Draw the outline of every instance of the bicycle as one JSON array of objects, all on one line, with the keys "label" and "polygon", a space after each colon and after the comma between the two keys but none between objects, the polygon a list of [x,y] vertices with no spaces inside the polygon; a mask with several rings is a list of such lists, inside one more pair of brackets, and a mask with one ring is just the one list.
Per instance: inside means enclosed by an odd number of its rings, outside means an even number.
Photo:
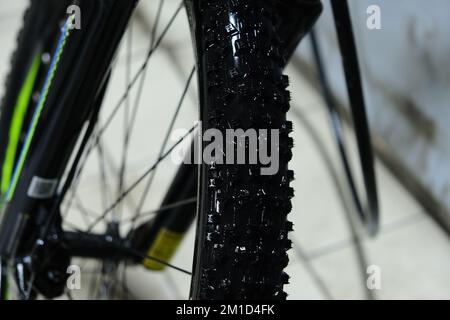
[{"label": "bicycle", "polygon": [[[118,286],[127,291],[126,285],[117,280],[121,266],[142,265],[149,269],[160,270],[169,267],[191,275],[191,299],[286,299],[283,287],[290,278],[283,270],[288,264],[287,251],[291,245],[287,234],[294,229],[287,217],[291,209],[290,199],[295,195],[289,184],[295,176],[287,167],[292,155],[293,140],[288,135],[294,129],[286,117],[289,107],[288,78],[281,72],[300,41],[308,33],[319,16],[322,8],[319,0],[296,1],[182,0],[159,35],[157,31],[163,4],[160,0],[145,61],[132,77],[129,73],[126,91],[102,124],[100,116],[118,48],[138,0],[31,0],[13,59],[1,110],[0,131],[1,187],[3,210],[0,232],[1,298],[6,298],[10,281],[14,278],[19,299],[56,298],[66,293],[67,269],[74,257],[94,259],[101,263],[102,292],[96,298],[118,298]],[[190,76],[155,163],[130,185],[125,184],[126,156],[124,151],[120,167],[117,199],[107,204],[103,212],[88,223],[85,230],[67,223],[67,211],[76,201],[76,187],[88,158],[94,152],[105,158],[102,135],[128,99],[129,91],[137,85],[139,98],[150,60],[160,45],[174,20],[184,7],[187,11],[197,63]],[[150,189],[156,168],[187,138],[213,128],[223,133],[228,129],[270,129],[279,131],[279,168],[275,175],[261,175],[262,163],[226,164],[211,162],[181,165],[158,209],[153,211],[150,219],[141,209]],[[201,128],[193,127],[172,146],[168,140],[187,89],[196,72],[198,76]],[[170,260],[187,230],[197,216],[197,232],[192,272],[171,265]],[[360,126],[358,130],[363,162],[370,178],[371,152],[367,125],[362,104],[356,107]],[[123,218],[124,201],[133,189],[145,185],[144,195],[130,217]],[[67,15],[67,7],[79,8],[83,18],[81,28],[76,28],[76,14]],[[125,146],[130,136],[136,113],[131,113],[126,120]],[[373,214],[365,215],[361,204],[360,212],[374,232],[376,223]],[[346,2],[333,1],[346,13]],[[350,62],[349,71],[353,76],[359,72]],[[242,146],[249,153],[251,148],[244,139]],[[132,225],[125,232],[123,224],[125,220]],[[356,94],[356,105],[364,98]],[[349,86],[353,98],[355,86]],[[369,180],[369,189],[375,182]]]}]

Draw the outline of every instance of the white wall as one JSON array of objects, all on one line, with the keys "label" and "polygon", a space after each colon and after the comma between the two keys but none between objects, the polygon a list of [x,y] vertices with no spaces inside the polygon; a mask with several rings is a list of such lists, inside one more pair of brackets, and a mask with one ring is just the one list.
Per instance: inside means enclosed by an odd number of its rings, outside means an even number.
[{"label": "white wall", "polygon": [[[371,126],[385,141],[411,172],[430,189],[434,196],[450,210],[450,26],[450,0],[349,0],[360,59],[362,65]],[[325,11],[318,23],[318,32],[329,76],[336,94],[346,103],[347,100],[338,47],[330,7],[329,0],[324,0]],[[369,6],[375,4],[381,8],[381,30],[368,30],[366,22],[369,16],[366,11]],[[303,44],[298,53],[309,58],[309,44]]]}]

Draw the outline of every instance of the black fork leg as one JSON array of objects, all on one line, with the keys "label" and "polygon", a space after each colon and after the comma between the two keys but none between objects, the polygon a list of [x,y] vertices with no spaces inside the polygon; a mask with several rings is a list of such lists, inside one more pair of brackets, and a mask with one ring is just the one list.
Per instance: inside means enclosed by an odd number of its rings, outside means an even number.
[{"label": "black fork leg", "polygon": [[135,247],[142,250],[146,250],[151,247],[161,230],[169,231],[182,236],[188,229],[194,220],[196,213],[196,200],[197,194],[198,166],[193,164],[182,164],[180,167],[161,204],[161,208],[167,207],[175,204],[173,208],[166,210],[162,210],[156,214],[153,218],[140,226],[136,230],[131,236]]}]

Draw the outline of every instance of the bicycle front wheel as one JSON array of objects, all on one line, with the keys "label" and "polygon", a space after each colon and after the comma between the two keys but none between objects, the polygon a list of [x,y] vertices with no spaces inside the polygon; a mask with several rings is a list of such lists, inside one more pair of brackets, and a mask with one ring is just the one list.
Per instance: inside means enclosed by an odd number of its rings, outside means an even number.
[{"label": "bicycle front wheel", "polygon": [[[187,211],[191,212],[181,226],[168,223],[166,218],[143,220],[145,199],[154,196],[150,187],[154,171],[176,146],[163,142],[155,164],[140,177],[127,185],[125,146],[119,156],[117,192],[104,197],[105,206],[97,212],[87,212],[87,224],[73,226],[68,209],[76,202],[79,211],[87,211],[78,201],[75,189],[89,155],[95,154],[102,162],[99,176],[103,191],[113,188],[105,175],[107,148],[101,138],[108,121],[116,116],[120,107],[126,105],[133,89],[147,71],[149,58],[154,55],[182,7],[177,9],[164,28],[153,28],[154,32],[145,62],[133,78],[129,67],[126,91],[110,115],[103,117],[101,113],[107,110],[108,80],[111,76],[114,56],[134,5],[129,1],[79,1],[88,29],[60,34],[60,25],[66,9],[72,1],[49,1],[48,5],[57,5],[59,10],[44,10],[39,1],[32,1],[19,42],[16,56],[27,63],[13,63],[0,118],[2,137],[10,136],[8,141],[2,141],[2,183],[6,206],[0,235],[3,245],[2,260],[9,260],[8,265],[29,268],[29,272],[19,275],[20,298],[31,298],[39,294],[53,298],[66,292],[65,287],[47,277],[50,271],[66,267],[81,250],[73,244],[74,239],[87,241],[109,237],[132,245],[127,252],[133,259],[123,257],[102,245],[84,255],[101,261],[100,276],[96,281],[94,298],[119,298],[117,282],[123,282],[122,268],[137,262],[153,269],[170,265],[169,254],[154,249],[163,231],[167,240],[185,229],[196,213],[198,217],[193,269],[190,296],[195,299],[285,299],[283,285],[289,281],[283,270],[288,263],[287,251],[290,247],[288,233],[293,227],[286,217],[291,209],[293,190],[289,185],[294,173],[288,169],[293,141],[289,136],[293,124],[285,119],[289,107],[288,78],[281,73],[285,63],[277,13],[270,1],[211,0],[187,2],[197,59],[196,68],[199,82],[200,112],[203,157],[198,170],[192,164],[185,180],[180,173],[172,185],[181,190],[182,198],[167,193],[161,211],[173,210],[168,215],[178,216]],[[132,107],[125,114],[124,146],[128,145],[135,118]],[[144,185],[144,192],[129,214],[125,203],[134,189]],[[207,136],[212,134],[223,137],[224,144],[210,152]],[[52,27],[36,28],[38,19],[52,21]],[[173,130],[180,103],[174,116],[170,118],[168,135]],[[93,35],[86,31],[101,27],[103,33]],[[159,10],[154,23],[159,23],[163,10]],[[248,156],[239,163],[239,151]],[[249,139],[252,132],[256,134],[256,144]],[[29,37],[31,30],[38,30],[40,34]],[[188,78],[187,88],[194,75],[193,70]],[[108,41],[101,41],[102,35],[108,35]],[[99,58],[99,52],[109,53]],[[53,257],[51,264],[45,256]],[[148,148],[156,148],[149,141]]]}]

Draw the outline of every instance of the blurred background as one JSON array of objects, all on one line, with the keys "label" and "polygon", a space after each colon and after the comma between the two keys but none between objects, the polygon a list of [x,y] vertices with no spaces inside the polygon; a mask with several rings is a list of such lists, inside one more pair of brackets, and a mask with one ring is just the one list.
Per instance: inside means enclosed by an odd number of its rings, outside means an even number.
[{"label": "blurred background", "polygon": [[[294,123],[294,156],[291,167],[296,172],[295,189],[291,219],[296,226],[291,238],[294,243],[287,272],[292,278],[286,289],[291,299],[450,299],[450,143],[450,130],[447,122],[450,118],[450,64],[447,57],[450,50],[448,13],[450,9],[450,2],[443,0],[349,0],[362,70],[374,147],[381,209],[381,230],[375,238],[367,237],[354,218],[353,205],[349,196],[330,125],[329,117],[318,87],[308,38],[304,39],[286,70],[291,80],[292,108],[288,116]],[[159,149],[169,122],[186,86],[189,89],[174,128],[189,129],[197,118],[197,82],[187,83],[194,61],[186,13],[182,10],[150,61],[136,119],[136,128],[129,149],[126,184],[132,182],[158,157]],[[96,213],[112,200],[123,143],[123,120],[116,119],[109,129],[103,144],[104,154],[90,159],[78,189],[79,202],[74,211],[84,209]],[[124,91],[130,78],[145,61],[159,1],[141,0],[115,63],[116,67],[106,97],[104,113],[111,109]],[[126,280],[133,297],[147,299],[184,299],[188,297],[190,277],[175,270],[160,272],[147,271],[138,266],[126,269]],[[325,10],[316,27],[318,37],[331,86],[343,115],[348,114],[348,101],[329,1],[324,0]],[[0,0],[0,79],[4,79],[9,70],[9,63],[27,0]],[[167,160],[158,168],[149,194],[142,203],[143,211],[156,209],[176,170],[176,165]],[[191,270],[195,228],[190,229],[172,264]],[[156,34],[160,34],[178,5],[179,0],[165,0]],[[367,10],[371,4],[380,7],[381,29],[370,30],[366,23],[370,15]],[[357,153],[351,122],[344,129],[354,168],[358,170]],[[141,199],[144,191],[142,186],[132,193],[122,210],[132,210]],[[82,291],[72,293],[77,297],[89,297],[89,274],[83,277]],[[367,284],[374,269],[381,278],[376,289]],[[107,173],[99,171],[98,157],[109,157]],[[136,88],[130,92],[130,103],[136,102],[137,92]],[[83,268],[89,268],[89,262],[80,262]],[[0,85],[0,96],[5,89]]]}]

